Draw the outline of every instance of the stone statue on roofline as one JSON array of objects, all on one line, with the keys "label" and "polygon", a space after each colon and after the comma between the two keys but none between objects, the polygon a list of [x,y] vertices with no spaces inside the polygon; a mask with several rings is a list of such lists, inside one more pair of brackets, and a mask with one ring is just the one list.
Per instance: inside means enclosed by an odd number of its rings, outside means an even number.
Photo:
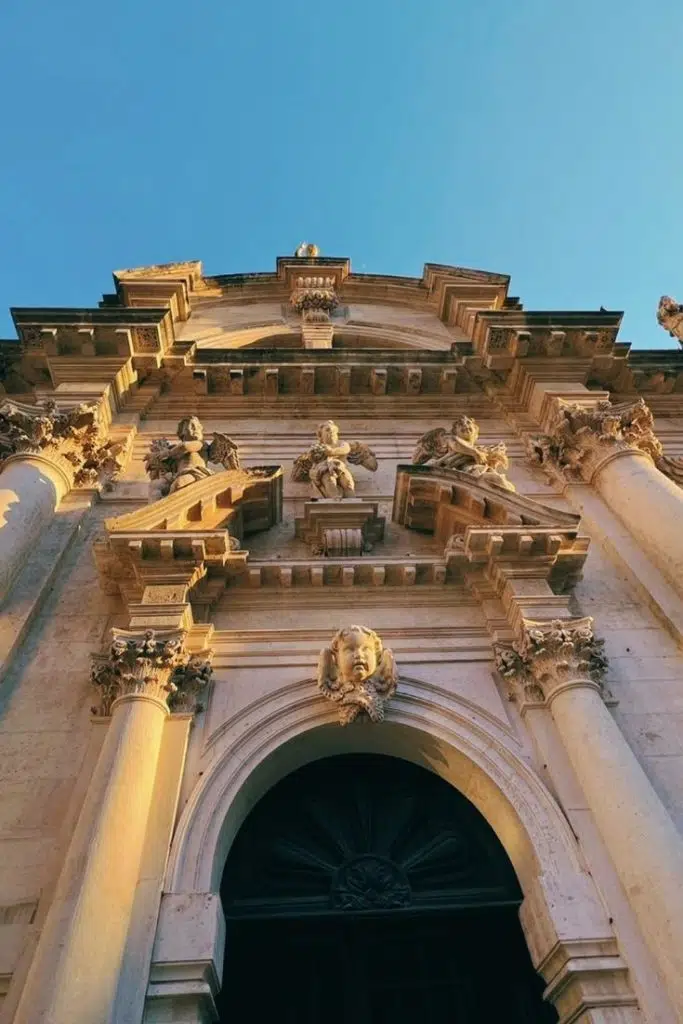
[{"label": "stone statue on roofline", "polygon": [[450,431],[443,428],[436,428],[424,434],[418,441],[413,457],[413,463],[419,465],[427,465],[464,472],[481,480],[487,484],[510,491],[515,491],[515,486],[504,476],[509,464],[505,443],[501,443],[491,446],[478,445],[479,428],[475,421],[466,415],[460,415],[453,423]]},{"label": "stone statue on roofline", "polygon": [[330,499],[341,499],[353,497],[355,492],[355,480],[347,463],[354,465],[360,465],[372,472],[376,471],[378,463],[374,452],[365,444],[358,442],[349,443],[340,440],[338,426],[331,420],[318,425],[316,441],[309,449],[295,460],[292,472],[293,482],[311,482],[317,495]]},{"label": "stone statue on roofline", "polygon": [[657,321],[664,329],[668,331],[669,335],[676,338],[683,344],[683,305],[676,302],[676,300],[669,296],[661,296],[657,311]]},{"label": "stone statue on roofline", "polygon": [[196,416],[182,418],[177,427],[177,442],[164,438],[153,441],[144,460],[147,473],[154,484],[152,501],[167,495],[214,474],[208,462],[222,465],[226,469],[239,470],[240,463],[237,445],[226,434],[215,432],[210,443],[205,440],[202,424]]}]

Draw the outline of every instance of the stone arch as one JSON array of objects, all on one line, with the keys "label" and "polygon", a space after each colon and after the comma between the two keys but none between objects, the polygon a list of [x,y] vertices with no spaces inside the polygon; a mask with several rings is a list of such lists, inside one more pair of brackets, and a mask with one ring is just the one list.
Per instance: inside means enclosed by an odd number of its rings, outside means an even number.
[{"label": "stone arch", "polygon": [[[231,843],[250,809],[281,778],[310,761],[340,753],[369,752],[399,757],[434,771],[465,795],[490,823],[512,862],[524,896],[519,915],[534,965],[548,983],[548,993],[563,1017],[560,999],[586,1005],[590,989],[602,1005],[635,1006],[607,913],[591,877],[585,869],[575,838],[557,802],[526,759],[512,731],[493,716],[435,685],[403,678],[400,693],[394,698],[385,721],[377,727],[364,723],[344,729],[337,724],[334,710],[315,696],[312,680],[299,681],[252,703],[209,739],[210,764],[184,808],[176,831],[167,872],[166,893],[179,900],[217,893]],[[167,927],[162,908],[159,931]]]}]

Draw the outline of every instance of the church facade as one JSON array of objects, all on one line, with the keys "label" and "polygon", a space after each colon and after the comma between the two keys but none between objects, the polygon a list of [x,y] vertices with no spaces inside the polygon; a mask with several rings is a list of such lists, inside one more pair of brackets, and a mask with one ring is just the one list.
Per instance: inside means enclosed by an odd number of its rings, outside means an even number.
[{"label": "church facade", "polygon": [[[92,308],[12,309],[19,339],[0,346],[0,1024],[194,1024],[241,1019],[370,1024],[421,1020],[675,1024],[683,1011],[683,352],[632,350],[618,339],[621,313],[523,310],[505,275],[428,263],[418,279],[366,274],[305,244],[266,273],[206,277],[199,261],[116,271],[113,291]],[[667,317],[683,312],[668,298]]]}]

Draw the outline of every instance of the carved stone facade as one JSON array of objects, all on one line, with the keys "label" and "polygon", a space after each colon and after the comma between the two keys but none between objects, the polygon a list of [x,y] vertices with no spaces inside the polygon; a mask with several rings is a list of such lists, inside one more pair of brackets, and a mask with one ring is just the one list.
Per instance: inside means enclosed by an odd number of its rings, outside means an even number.
[{"label": "carved stone facade", "polygon": [[[545,998],[563,1024],[667,1024],[683,1017],[683,728],[679,693],[683,669],[683,349],[632,351],[618,339],[621,314],[604,311],[527,311],[511,296],[508,276],[428,263],[419,279],[355,273],[349,261],[304,244],[266,273],[206,276],[198,260],[116,271],[113,292],[88,309],[13,309],[18,341],[0,344],[0,677],[4,680],[0,745],[0,1024],[72,1024],[228,1020],[220,991],[237,946],[225,942],[225,868],[247,818],[281,781],[328,757],[373,757],[383,761],[381,794],[325,792],[340,814],[353,803],[358,817],[336,832],[315,823],[315,799],[307,806],[315,842],[302,853],[272,831],[283,922],[290,877],[315,861],[325,882],[311,897],[312,919],[393,922],[450,912],[478,892],[471,838],[480,826],[499,843],[510,886],[484,892],[489,905],[518,906],[517,938],[527,945],[539,1020]],[[427,838],[416,837],[425,808],[409,807],[400,785],[400,762],[441,777],[468,809],[471,835],[435,809]],[[495,928],[490,930],[490,984],[511,950]],[[660,305],[661,324],[678,337],[680,309],[671,299]],[[274,879],[253,875],[255,903]]]}]

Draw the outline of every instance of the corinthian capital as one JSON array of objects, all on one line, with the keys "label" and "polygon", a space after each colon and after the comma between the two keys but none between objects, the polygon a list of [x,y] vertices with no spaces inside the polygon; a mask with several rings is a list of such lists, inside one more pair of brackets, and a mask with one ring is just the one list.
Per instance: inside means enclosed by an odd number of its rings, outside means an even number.
[{"label": "corinthian capital", "polygon": [[656,465],[663,457],[662,445],[654,433],[652,413],[641,397],[633,401],[614,405],[608,401],[601,401],[591,408],[586,408],[577,403],[568,403],[558,400],[556,414],[548,434],[526,438],[527,453],[531,459],[542,466],[552,475],[560,474],[569,479],[590,481],[595,472],[604,461],[624,452],[638,451],[650,456]]},{"label": "corinthian capital", "polygon": [[511,698],[527,702],[543,702],[551,699],[561,689],[567,686],[580,684],[601,687],[602,678],[607,668],[607,661],[603,651],[604,641],[595,637],[592,627],[592,618],[540,622],[525,620],[522,637],[510,646],[498,645],[495,650],[496,663],[499,673],[511,684]]},{"label": "corinthian capital", "polygon": [[210,651],[202,657],[188,653],[184,645],[186,633],[180,630],[159,632],[148,630],[143,633],[113,628],[111,645],[107,654],[93,656],[91,679],[99,692],[100,704],[92,709],[94,714],[106,716],[110,714],[114,701],[123,696],[144,695],[166,702],[171,710],[193,711],[198,709],[197,698],[211,678]]},{"label": "corinthian capital", "polygon": [[0,405],[0,468],[8,457],[24,454],[40,455],[59,460],[67,466],[77,485],[92,486],[99,482],[109,484],[121,467],[125,454],[126,444],[108,441],[100,422],[97,406],[81,404],[66,410],[60,410],[54,401],[35,406],[6,401]]}]

